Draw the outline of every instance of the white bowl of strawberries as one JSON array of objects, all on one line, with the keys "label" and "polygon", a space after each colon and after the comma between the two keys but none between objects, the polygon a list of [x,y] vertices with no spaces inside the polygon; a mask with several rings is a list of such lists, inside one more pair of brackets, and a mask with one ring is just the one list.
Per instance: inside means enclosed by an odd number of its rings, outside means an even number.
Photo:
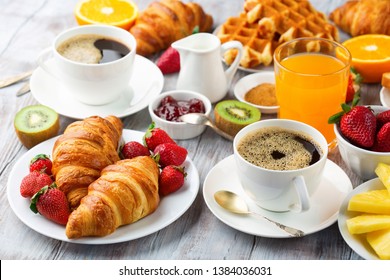
[{"label": "white bowl of strawberries", "polygon": [[341,116],[339,122],[335,124],[334,129],[338,143],[339,150],[343,160],[349,168],[363,180],[373,179],[377,176],[374,171],[379,162],[390,164],[390,109],[386,107],[374,105],[364,106],[359,105],[351,108],[348,112]]}]

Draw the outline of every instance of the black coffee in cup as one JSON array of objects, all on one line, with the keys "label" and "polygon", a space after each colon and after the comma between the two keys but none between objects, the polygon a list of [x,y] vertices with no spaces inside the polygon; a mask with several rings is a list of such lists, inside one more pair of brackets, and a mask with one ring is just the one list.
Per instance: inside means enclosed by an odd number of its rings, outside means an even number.
[{"label": "black coffee in cup", "polygon": [[57,51],[64,57],[70,60],[81,63],[92,64],[97,64],[111,62],[119,59],[125,56],[130,52],[130,48],[118,41],[114,39],[109,37],[105,37],[101,35],[89,34],[81,34],[73,37],[63,42],[57,47]]},{"label": "black coffee in cup", "polygon": [[322,152],[319,144],[316,143],[311,137],[300,132],[278,127],[264,127],[251,132],[243,137],[238,144],[237,149],[238,153],[247,161],[257,166],[268,169],[275,170],[295,170],[307,167],[317,162],[321,158]]}]

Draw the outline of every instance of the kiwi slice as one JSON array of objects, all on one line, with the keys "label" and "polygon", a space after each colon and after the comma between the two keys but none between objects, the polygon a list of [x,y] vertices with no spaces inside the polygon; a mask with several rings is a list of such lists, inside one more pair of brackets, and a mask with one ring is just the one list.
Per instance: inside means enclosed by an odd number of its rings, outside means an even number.
[{"label": "kiwi slice", "polygon": [[255,107],[240,101],[236,100],[225,100],[216,104],[214,111],[215,121],[218,128],[231,135],[235,136],[238,132],[240,130],[247,125],[260,120],[261,116],[260,110]]},{"label": "kiwi slice", "polygon": [[59,121],[59,116],[57,112],[50,108],[46,106],[42,105],[31,105],[23,108],[15,115],[14,122],[14,127],[17,135],[19,139],[24,146],[29,149],[34,146],[46,140],[58,135],[59,130],[60,126]]}]

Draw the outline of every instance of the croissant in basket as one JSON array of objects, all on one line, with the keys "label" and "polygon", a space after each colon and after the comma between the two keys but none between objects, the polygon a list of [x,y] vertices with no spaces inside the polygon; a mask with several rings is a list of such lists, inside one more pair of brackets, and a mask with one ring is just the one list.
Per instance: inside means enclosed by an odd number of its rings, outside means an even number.
[{"label": "croissant in basket", "polygon": [[70,207],[73,209],[77,207],[82,197],[86,195],[89,184],[98,178],[103,168],[120,160],[117,150],[122,133],[122,123],[120,119],[114,116],[110,116],[103,118],[97,116],[93,116],[70,124],[65,130],[63,135],[58,138],[54,144],[52,153],[53,161],[52,171],[58,188],[66,194]]},{"label": "croissant in basket", "polygon": [[162,0],[153,2],[142,12],[139,15],[134,25],[130,30],[136,39],[137,43],[137,54],[144,56],[149,56],[165,49],[169,47],[173,42],[192,34],[196,26],[200,32],[206,32],[211,29],[213,22],[212,17],[204,12],[203,8],[199,4],[192,2],[186,3],[176,0]]},{"label": "croissant in basket", "polygon": [[359,1],[348,1],[343,5],[337,8],[329,14],[329,18],[344,31],[348,33],[352,36],[356,36],[366,34],[383,34],[390,35],[390,0],[361,0]]},{"label": "croissant in basket", "polygon": [[159,169],[155,161],[149,156],[141,156],[134,158],[121,160],[114,164],[108,166],[102,170],[100,177],[89,186],[88,191],[88,195],[83,198],[78,208],[71,213],[66,228],[66,236],[71,239],[87,236],[105,236],[112,233],[120,226],[133,223],[155,211],[159,203],[158,184]]}]

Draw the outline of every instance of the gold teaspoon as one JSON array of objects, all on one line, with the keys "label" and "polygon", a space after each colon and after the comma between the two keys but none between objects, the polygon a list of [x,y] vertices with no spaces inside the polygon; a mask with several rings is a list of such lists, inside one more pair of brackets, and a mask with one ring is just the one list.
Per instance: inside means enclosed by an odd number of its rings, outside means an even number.
[{"label": "gold teaspoon", "polygon": [[215,192],[214,197],[215,201],[223,208],[233,213],[240,214],[254,215],[262,218],[272,223],[292,236],[296,237],[300,237],[304,236],[304,232],[300,230],[287,226],[272,220],[258,213],[249,211],[248,206],[243,198],[232,192],[224,190]]}]

